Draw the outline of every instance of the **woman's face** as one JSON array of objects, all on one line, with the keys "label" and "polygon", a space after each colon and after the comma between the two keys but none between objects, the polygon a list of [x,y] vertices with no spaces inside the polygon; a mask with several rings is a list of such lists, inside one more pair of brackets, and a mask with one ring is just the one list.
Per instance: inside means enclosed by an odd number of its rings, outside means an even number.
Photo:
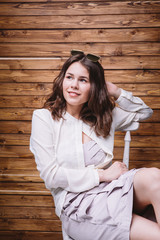
[{"label": "woman's face", "polygon": [[66,101],[67,111],[70,113],[79,114],[80,111],[84,103],[88,101],[90,89],[90,85],[89,74],[88,70],[80,63],[78,62],[74,62],[76,63],[71,64],[69,68],[67,69],[63,82],[63,94]]}]

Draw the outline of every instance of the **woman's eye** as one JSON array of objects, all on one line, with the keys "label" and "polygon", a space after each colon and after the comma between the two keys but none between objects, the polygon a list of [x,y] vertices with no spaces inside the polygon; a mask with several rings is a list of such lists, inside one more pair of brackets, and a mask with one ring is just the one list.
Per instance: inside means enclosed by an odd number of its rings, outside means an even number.
[{"label": "woman's eye", "polygon": [[80,79],[81,82],[87,82],[87,80],[85,79]]},{"label": "woman's eye", "polygon": [[67,79],[72,79],[72,77],[70,76],[66,76]]}]

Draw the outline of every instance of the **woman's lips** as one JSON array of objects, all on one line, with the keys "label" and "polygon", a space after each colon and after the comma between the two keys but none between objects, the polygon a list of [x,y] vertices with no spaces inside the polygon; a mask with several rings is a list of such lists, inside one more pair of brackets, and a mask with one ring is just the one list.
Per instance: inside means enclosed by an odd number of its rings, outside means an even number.
[{"label": "woman's lips", "polygon": [[79,93],[71,91],[67,92],[69,93],[69,95],[73,97],[81,95]]}]

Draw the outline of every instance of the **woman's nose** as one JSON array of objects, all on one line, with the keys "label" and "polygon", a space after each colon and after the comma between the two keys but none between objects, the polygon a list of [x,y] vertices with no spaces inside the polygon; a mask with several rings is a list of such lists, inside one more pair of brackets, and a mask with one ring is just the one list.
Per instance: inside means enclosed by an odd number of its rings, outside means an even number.
[{"label": "woman's nose", "polygon": [[78,88],[78,80],[77,79],[73,79],[71,83],[71,87],[74,88]]}]

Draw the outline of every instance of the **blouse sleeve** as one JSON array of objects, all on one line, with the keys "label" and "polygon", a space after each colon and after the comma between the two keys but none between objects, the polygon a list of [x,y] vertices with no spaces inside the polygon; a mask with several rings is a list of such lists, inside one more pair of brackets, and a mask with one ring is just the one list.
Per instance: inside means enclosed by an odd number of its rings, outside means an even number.
[{"label": "blouse sleeve", "polygon": [[30,150],[34,155],[37,166],[38,171],[40,172],[40,176],[44,181],[46,186],[49,190],[58,188],[62,188],[68,191],[75,192],[81,192],[93,188],[99,184],[99,178],[97,170],[90,168],[85,168],[77,169],[67,168],[60,166],[57,162],[55,149],[56,135],[54,131],[52,126],[54,121],[52,119],[52,124],[50,119],[51,117],[49,111],[45,109],[42,110],[35,110],[33,114],[32,121],[32,128],[30,140]]},{"label": "blouse sleeve", "polygon": [[119,97],[116,101],[116,103],[119,105],[115,109],[113,116],[114,117],[115,129],[116,130],[122,129],[128,126],[133,122],[137,122],[142,121],[152,116],[153,110],[148,106],[138,97],[133,96],[131,92],[126,91],[122,89],[121,88],[121,93]]}]

